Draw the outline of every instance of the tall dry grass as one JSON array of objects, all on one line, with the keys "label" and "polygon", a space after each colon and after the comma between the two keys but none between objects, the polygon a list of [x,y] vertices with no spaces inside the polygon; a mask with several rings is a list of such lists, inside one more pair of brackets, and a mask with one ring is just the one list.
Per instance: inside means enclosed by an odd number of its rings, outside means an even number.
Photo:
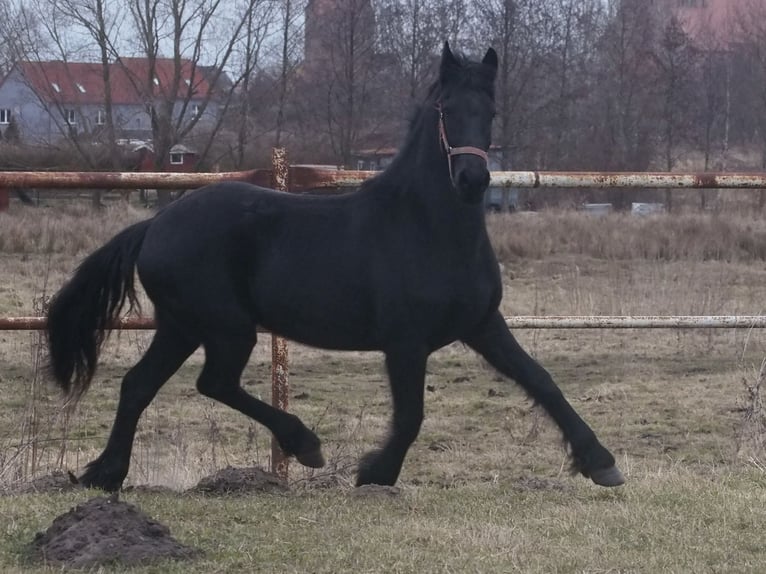
[{"label": "tall dry grass", "polygon": [[749,262],[766,260],[766,222],[763,218],[733,213],[709,214],[660,214],[644,217],[615,213],[604,216],[597,216],[570,210],[551,210],[539,212],[495,215],[488,216],[488,229],[500,262],[513,262],[522,259],[542,259],[553,255],[570,254],[610,260],[644,259],[654,261],[704,261]]},{"label": "tall dry grass", "polygon": [[[661,214],[642,217],[619,213],[597,216],[570,210],[545,210],[510,214],[490,214],[487,220],[489,232],[500,262],[509,263],[524,259],[542,259],[551,255],[572,254],[612,260],[645,259],[655,261],[704,261],[749,262],[766,260],[766,221],[758,215],[733,212],[709,213]],[[124,227],[153,215],[153,211],[119,202],[96,212],[83,203],[63,204],[42,208],[30,208],[16,205],[8,212],[0,213],[0,254],[45,254],[84,255],[98,247]]]},{"label": "tall dry grass", "polygon": [[61,203],[53,206],[40,208],[26,207],[14,204],[11,211],[0,213],[0,253],[38,255],[61,254],[76,256],[85,254],[97,248],[110,237],[128,225],[151,216],[152,212],[123,203],[116,203],[97,211],[81,203]]}]

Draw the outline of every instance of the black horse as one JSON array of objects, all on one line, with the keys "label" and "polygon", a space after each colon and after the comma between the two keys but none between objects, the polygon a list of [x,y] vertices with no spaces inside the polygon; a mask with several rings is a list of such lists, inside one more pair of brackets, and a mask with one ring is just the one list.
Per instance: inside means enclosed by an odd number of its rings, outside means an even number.
[{"label": "black horse", "polygon": [[445,43],[438,78],[412,120],[405,143],[388,169],[365,183],[358,192],[339,196],[293,196],[241,183],[213,184],[188,195],[151,218],[129,227],[85,259],[71,280],[54,297],[47,318],[52,374],[74,401],[86,390],[94,374],[99,351],[111,324],[126,304],[135,304],[134,268],[154,306],[157,326],[150,348],[123,379],[115,422],[104,452],[87,466],[80,482],[107,490],[118,490],[127,474],[137,421],[162,385],[201,344],[206,357],[196,389],[266,425],[286,453],[311,468],[324,465],[319,438],[296,417],[251,397],[240,385],[240,376],[256,343],[256,325],[293,340],[326,349],[383,351],[393,398],[393,427],[383,447],[368,454],[360,462],[357,484],[395,484],[407,451],[418,434],[422,422],[426,365],[430,353],[454,341],[462,341],[505,375],[517,381],[553,418],[571,449],[574,469],[604,487],[625,482],[612,456],[566,400],[548,373],[517,344],[498,309],[502,293],[500,271],[486,231],[483,196],[490,180],[485,152],[490,148],[497,56],[490,48],[480,63],[453,54]]}]

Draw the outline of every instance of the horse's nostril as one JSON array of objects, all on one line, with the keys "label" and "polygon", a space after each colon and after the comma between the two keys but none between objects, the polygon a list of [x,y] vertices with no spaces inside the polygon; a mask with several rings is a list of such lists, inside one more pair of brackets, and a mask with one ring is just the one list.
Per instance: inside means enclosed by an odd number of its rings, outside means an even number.
[{"label": "horse's nostril", "polygon": [[461,170],[457,175],[457,182],[458,186],[464,189],[482,189],[488,187],[490,180],[490,176],[488,172],[482,171],[483,172],[467,170]]}]

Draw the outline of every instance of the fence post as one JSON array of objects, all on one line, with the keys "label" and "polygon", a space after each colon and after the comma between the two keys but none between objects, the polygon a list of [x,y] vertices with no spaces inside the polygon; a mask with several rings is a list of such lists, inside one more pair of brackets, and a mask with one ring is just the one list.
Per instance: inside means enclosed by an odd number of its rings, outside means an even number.
[{"label": "fence post", "polygon": [[[272,333],[272,405],[276,408],[287,411],[289,394],[288,347],[286,340]],[[273,148],[272,155],[272,187],[278,191],[287,192],[288,166],[285,147]],[[275,438],[272,438],[271,472],[284,479],[288,479],[288,460]]]}]

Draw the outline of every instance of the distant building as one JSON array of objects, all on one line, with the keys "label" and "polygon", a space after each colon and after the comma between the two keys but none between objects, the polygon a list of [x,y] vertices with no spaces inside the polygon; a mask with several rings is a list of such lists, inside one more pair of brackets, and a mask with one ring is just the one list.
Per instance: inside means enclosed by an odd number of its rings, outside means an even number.
[{"label": "distant building", "polygon": [[[196,171],[198,160],[198,156],[197,152],[183,145],[177,144],[171,148],[165,161],[163,171],[174,172],[192,172]],[[141,144],[132,149],[137,156],[135,161],[138,171],[147,172],[152,172],[157,170],[156,163],[157,165],[153,147],[149,144]]]},{"label": "distant building", "polygon": [[[51,61],[37,62],[23,61],[16,64],[0,82],[0,137],[12,126],[19,139],[26,143],[53,143],[67,136],[90,136],[95,139],[102,133],[106,124],[105,101],[105,85],[102,66],[98,63]],[[109,65],[113,115],[117,140],[146,140],[152,137],[150,106],[172,89],[175,65],[172,59],[157,59],[154,76],[150,82],[149,61],[144,58],[123,58]],[[187,106],[186,117],[202,113],[203,104],[207,100],[204,115],[199,121],[204,123],[206,117],[215,118],[219,112],[216,100],[210,98],[212,87],[203,68],[196,68],[192,61],[183,60],[181,66],[181,83],[174,97],[175,113],[179,113],[185,101]]]},{"label": "distant building", "polygon": [[738,20],[746,15],[746,11],[751,0],[672,0],[675,4],[675,11],[685,30],[702,49],[720,49],[730,42],[736,42],[739,34]]},{"label": "distant building", "polygon": [[352,153],[352,168],[358,170],[365,170],[376,171],[383,170],[389,166],[398,151],[398,148],[388,147],[380,148],[357,150]]}]

